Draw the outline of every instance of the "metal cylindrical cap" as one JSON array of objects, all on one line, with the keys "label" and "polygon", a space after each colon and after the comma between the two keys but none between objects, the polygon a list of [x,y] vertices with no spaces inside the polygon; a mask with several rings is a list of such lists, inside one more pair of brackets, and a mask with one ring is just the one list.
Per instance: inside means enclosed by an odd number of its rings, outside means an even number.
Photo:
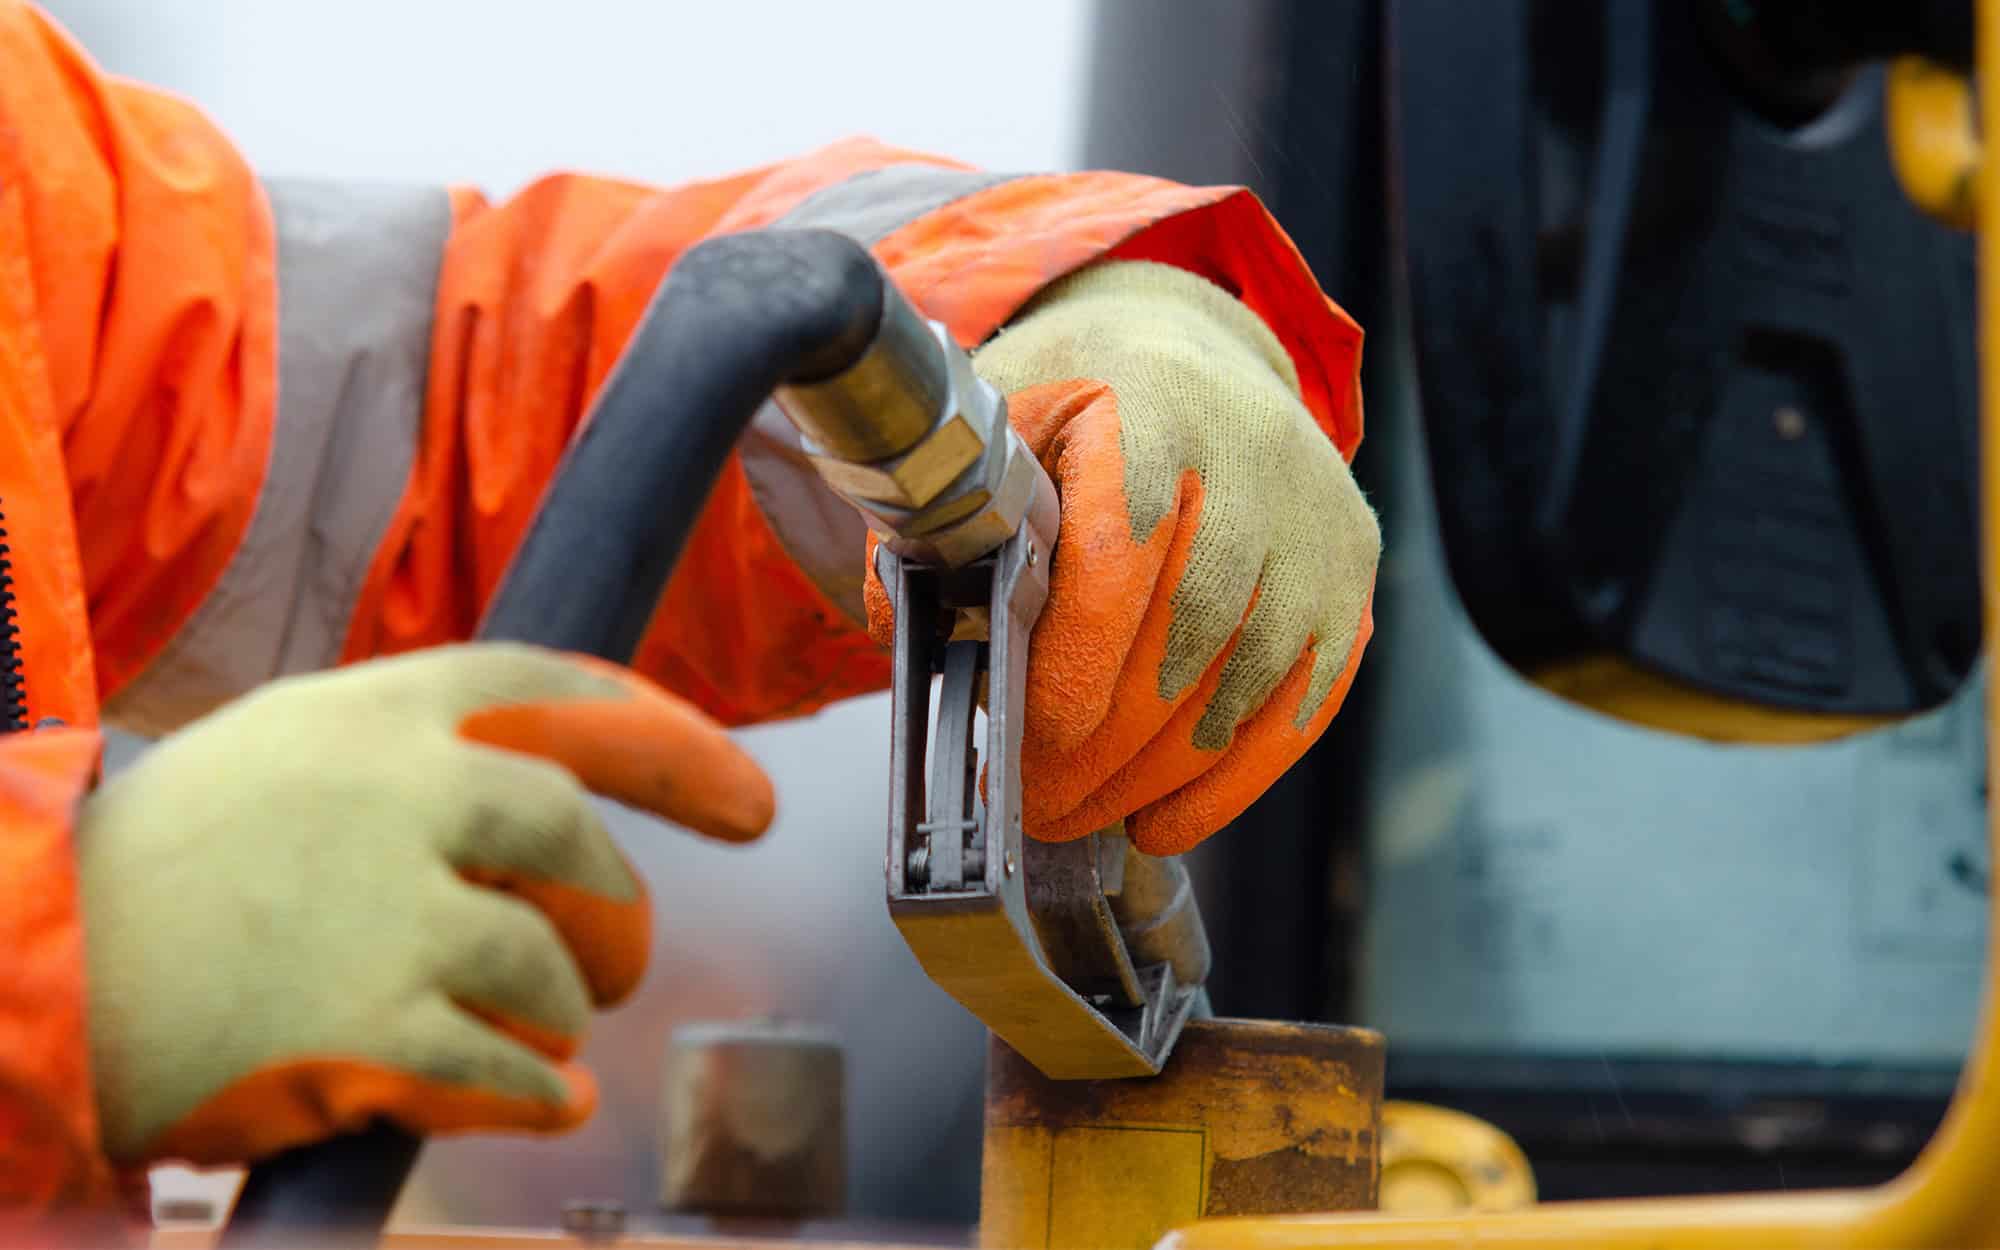
[{"label": "metal cylindrical cap", "polygon": [[675,1030],[667,1048],[662,1096],[662,1204],[670,1210],[744,1216],[806,1217],[836,1215],[842,1210],[845,1184],[844,1063],[840,1044],[823,1031],[792,1022],[759,1020],[693,1023]]},{"label": "metal cylindrical cap", "polygon": [[881,318],[873,340],[857,361],[831,378],[788,384],[774,397],[787,416],[826,454],[853,463],[875,462],[905,452],[930,432],[943,416],[949,385],[945,355],[924,318],[891,282],[884,281]]},{"label": "metal cylindrical cap", "polygon": [[1190,1020],[1160,1074],[1148,1079],[1051,1080],[996,1037],[989,1051],[983,1149],[979,1245],[1004,1250],[1028,1246],[1144,1247],[1157,1245],[1172,1230],[1206,1218],[1371,1209],[1375,1205],[1385,1050],[1384,1037],[1369,1030],[1268,1021]]}]

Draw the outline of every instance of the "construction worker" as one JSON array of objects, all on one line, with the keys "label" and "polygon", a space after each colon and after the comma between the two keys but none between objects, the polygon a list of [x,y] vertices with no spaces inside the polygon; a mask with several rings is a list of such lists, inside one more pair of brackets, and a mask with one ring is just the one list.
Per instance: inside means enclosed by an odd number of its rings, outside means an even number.
[{"label": "construction worker", "polygon": [[[591,1010],[633,989],[649,949],[646,894],[585,799],[594,790],[724,839],[753,838],[771,818],[770,784],[719,728],[796,715],[887,684],[887,606],[866,570],[861,522],[822,487],[781,430],[753,429],[721,477],[630,670],[529,648],[465,644],[571,435],[677,254],[707,235],[769,225],[829,226],[864,240],[919,306],[969,346],[1062,493],[1051,597],[1031,644],[1025,754],[1028,832],[1067,839],[1122,818],[1143,850],[1184,851],[1234,817],[1315,740],[1339,706],[1366,642],[1379,534],[1346,466],[1360,438],[1359,329],[1322,295],[1288,240],[1248,193],[1104,173],[1003,178],[865,140],[671,191],[580,175],[547,177],[500,205],[466,191],[258,182],[223,136],[189,103],[104,74],[47,16],[22,0],[0,0],[0,712],[0,967],[0,1206],[17,1213],[99,1211],[150,1161],[247,1161],[387,1115],[417,1132],[564,1129],[590,1114],[594,1087],[572,1056]],[[97,786],[100,719],[168,737],[130,769]]]}]

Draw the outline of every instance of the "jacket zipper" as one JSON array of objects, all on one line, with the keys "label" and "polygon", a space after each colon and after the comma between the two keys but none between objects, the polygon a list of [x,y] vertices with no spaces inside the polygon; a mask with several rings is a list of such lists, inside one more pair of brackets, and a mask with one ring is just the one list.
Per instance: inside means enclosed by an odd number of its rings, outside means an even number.
[{"label": "jacket zipper", "polygon": [[4,507],[0,507],[0,732],[21,731],[28,727],[28,712],[17,595],[14,581],[11,548],[5,521]]}]

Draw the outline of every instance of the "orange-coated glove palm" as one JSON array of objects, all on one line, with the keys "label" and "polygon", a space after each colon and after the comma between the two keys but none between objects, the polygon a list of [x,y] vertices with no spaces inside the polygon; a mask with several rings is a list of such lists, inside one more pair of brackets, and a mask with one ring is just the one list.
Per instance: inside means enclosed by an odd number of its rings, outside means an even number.
[{"label": "orange-coated glove palm", "polygon": [[[1113,262],[1092,267],[1052,287],[974,358],[978,372],[1008,395],[1010,418],[1058,486],[1063,513],[1047,602],[1031,642],[1022,764],[1025,828],[1045,841],[1075,838],[1123,819],[1138,848],[1157,855],[1185,851],[1239,814],[1318,738],[1343,699],[1370,630],[1369,608],[1380,542],[1377,524],[1338,451],[1304,407],[1293,364],[1271,331],[1237,300],[1196,276],[1151,262]],[[868,598],[873,632],[886,641],[892,625],[888,603],[871,572]]]},{"label": "orange-coated glove palm", "polygon": [[253,1159],[387,1116],[418,1133],[505,1129],[555,1131],[579,1124],[595,1106],[590,1075],[570,1063],[592,1007],[622,999],[641,978],[651,941],[647,895],[587,800],[587,788],[733,841],[755,837],[771,819],[771,793],[762,772],[705,716],[616,666],[523,646],[480,645],[440,649],[273,684],[174,734],[86,801],[78,829],[94,1079],[107,1153],[123,1165],[173,1157],[207,1165]]}]

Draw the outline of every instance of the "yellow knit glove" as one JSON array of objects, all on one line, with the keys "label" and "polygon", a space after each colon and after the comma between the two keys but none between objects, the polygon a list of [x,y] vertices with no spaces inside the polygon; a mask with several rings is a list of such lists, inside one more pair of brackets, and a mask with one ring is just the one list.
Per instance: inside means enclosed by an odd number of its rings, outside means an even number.
[{"label": "yellow knit glove", "polygon": [[177,732],[86,801],[77,829],[93,1074],[107,1154],[122,1164],[177,1157],[208,1165],[248,1160],[389,1116],[414,1132],[563,1129],[582,1122],[596,1101],[590,1075],[570,1063],[593,1006],[618,1001],[638,983],[650,949],[647,895],[586,799],[586,787],[734,841],[756,836],[771,817],[769,782],[715,724],[689,706],[610,664],[519,646],[451,647],[273,684]]},{"label": "yellow knit glove", "polygon": [[[1028,832],[1050,841],[1077,837],[1123,818],[1138,847],[1158,855],[1186,850],[1234,818],[1315,741],[1340,705],[1367,638],[1380,532],[1341,455],[1302,403],[1294,365],[1268,326],[1225,291],[1180,269],[1147,262],[1109,262],[1056,283],[975,357],[977,372],[1008,395],[1010,418],[1059,486],[1063,512],[1048,601],[1031,641],[1023,754],[1024,820]],[[870,584],[871,626],[883,637],[891,627],[886,597]]]}]

